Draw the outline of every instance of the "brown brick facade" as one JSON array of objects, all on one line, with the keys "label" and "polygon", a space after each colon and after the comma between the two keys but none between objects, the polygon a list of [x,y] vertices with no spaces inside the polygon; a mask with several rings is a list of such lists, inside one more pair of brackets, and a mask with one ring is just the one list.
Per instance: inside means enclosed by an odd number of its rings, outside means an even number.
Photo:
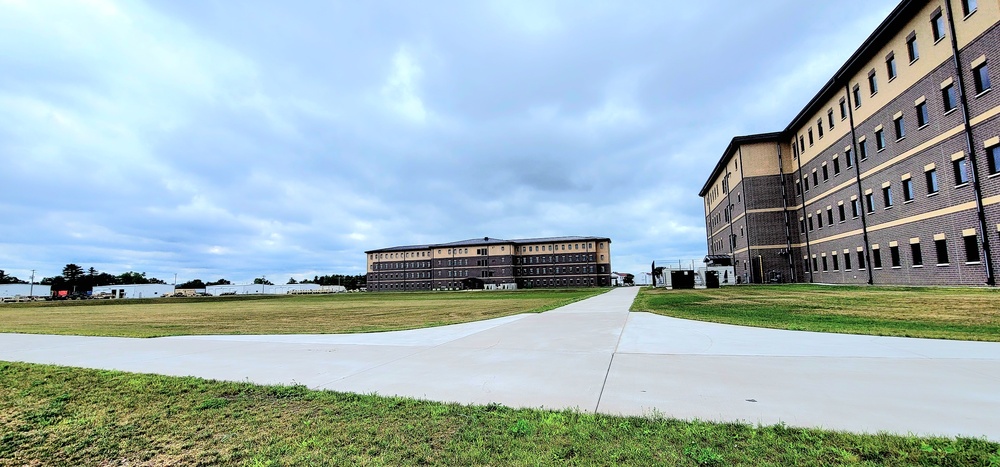
[{"label": "brown brick facade", "polygon": [[[956,21],[943,40],[931,41],[923,18],[940,3],[945,16],[949,10],[943,0],[936,2],[903,1],[876,32],[783,132],[734,138],[700,194],[705,199],[706,219],[714,229],[708,232],[710,254],[732,255],[739,273],[747,272],[752,282],[772,280],[771,271],[783,271],[782,280],[846,284],[936,284],[977,285],[992,284],[1000,241],[1000,176],[989,161],[989,148],[1000,143],[1000,95],[990,89],[977,93],[974,75],[978,66],[1000,70],[1000,5],[984,4],[972,15]],[[787,152],[776,150],[768,158],[737,163],[748,147],[774,140],[786,144]],[[914,38],[924,55],[909,63],[904,43]],[[955,109],[946,109],[943,88],[957,88]],[[888,60],[897,58],[898,75],[888,79]],[[721,185],[731,203],[705,197],[717,193]],[[717,215],[731,204],[734,214],[731,221]],[[928,171],[936,177],[936,190],[928,188]],[[883,82],[873,93],[867,77]],[[925,109],[926,121],[918,124],[919,108]],[[947,261],[939,262],[938,250],[947,250]],[[965,167],[964,176],[956,177],[956,167]],[[867,146],[866,157],[861,157],[862,145]],[[732,244],[729,234],[734,230],[737,236]],[[949,44],[951,35],[961,39]]]},{"label": "brown brick facade", "polygon": [[543,288],[611,286],[610,238],[604,237],[558,237],[516,240],[487,238],[440,244],[403,246],[367,251],[367,286],[369,291],[457,290],[487,288]]}]

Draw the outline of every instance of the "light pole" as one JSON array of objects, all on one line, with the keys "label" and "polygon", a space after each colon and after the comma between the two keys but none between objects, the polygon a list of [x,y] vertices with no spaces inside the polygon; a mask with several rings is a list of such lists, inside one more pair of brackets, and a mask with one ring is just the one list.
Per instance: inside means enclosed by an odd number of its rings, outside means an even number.
[{"label": "light pole", "polygon": [[29,281],[29,297],[34,297],[33,292],[33,284],[35,272],[35,270],[31,270],[31,275]]}]

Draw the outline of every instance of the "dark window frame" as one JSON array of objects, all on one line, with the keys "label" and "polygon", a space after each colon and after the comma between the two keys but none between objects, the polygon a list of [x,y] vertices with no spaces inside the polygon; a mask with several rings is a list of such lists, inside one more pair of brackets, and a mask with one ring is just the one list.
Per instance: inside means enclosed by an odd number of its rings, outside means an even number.
[{"label": "dark window frame", "polygon": [[923,265],[922,252],[919,242],[910,244],[912,265],[914,267],[921,266]]},{"label": "dark window frame", "polygon": [[977,96],[991,89],[991,82],[988,71],[988,62],[984,62],[972,69],[975,88]]}]

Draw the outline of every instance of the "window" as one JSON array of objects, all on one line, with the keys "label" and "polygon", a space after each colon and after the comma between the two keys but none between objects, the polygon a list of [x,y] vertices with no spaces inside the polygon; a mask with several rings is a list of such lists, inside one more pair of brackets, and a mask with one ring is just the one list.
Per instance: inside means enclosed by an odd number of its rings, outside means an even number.
[{"label": "window", "polygon": [[845,270],[849,270],[852,268],[851,261],[851,257],[847,250],[845,250],[844,253],[844,266]]},{"label": "window", "polygon": [[954,110],[957,106],[957,104],[954,86],[953,84],[949,84],[941,89],[944,110],[946,113]]},{"label": "window", "polygon": [[839,159],[839,155],[833,158],[834,175],[838,175],[841,171]]},{"label": "window", "polygon": [[1000,145],[995,145],[986,149],[990,174],[995,174],[1000,172]]},{"label": "window", "polygon": [[855,108],[859,108],[861,106],[861,102],[860,85],[855,85],[853,88],[853,95]]},{"label": "window", "polygon": [[824,164],[822,167],[823,180],[828,182],[829,176],[828,166]]},{"label": "window", "polygon": [[870,193],[870,192],[865,194],[865,201],[868,213],[874,213],[875,210],[873,198],[873,193]]},{"label": "window", "polygon": [[807,174],[803,179],[804,189],[807,193],[809,190],[809,178]]},{"label": "window", "polygon": [[904,202],[908,202],[914,200],[914,193],[912,179],[908,178],[903,180],[902,179]]},{"label": "window", "polygon": [[843,204],[839,204],[841,205],[838,205],[838,212],[839,222],[845,222],[846,218],[845,212],[845,208]]},{"label": "window", "polygon": [[799,138],[800,152],[804,152],[805,148],[804,137],[800,135]]},{"label": "window", "polygon": [[977,236],[974,232],[972,235],[967,235],[963,236],[966,253],[966,262],[971,263],[980,262],[980,253]]},{"label": "window", "polygon": [[919,53],[915,33],[911,33],[907,38],[906,45],[909,61],[910,59],[911,64],[919,58]]},{"label": "window", "polygon": [[885,145],[884,130],[880,128],[875,133],[876,147],[877,151],[885,150]]},{"label": "window", "polygon": [[839,102],[840,117],[842,121],[843,120],[847,118],[847,107],[846,100],[842,98]]},{"label": "window", "polygon": [[828,126],[829,130],[833,130],[834,128],[834,115],[833,110],[832,108],[828,110]]},{"label": "window", "polygon": [[809,143],[809,146],[813,146],[814,142],[814,140],[812,128],[809,128],[807,131]]},{"label": "window", "polygon": [[898,246],[890,244],[890,254],[891,266],[894,268],[899,268],[901,265],[900,255]]},{"label": "window", "polygon": [[832,256],[832,267],[833,271],[835,271],[839,270],[839,262],[838,257],[836,253],[835,252]]},{"label": "window", "polygon": [[882,190],[885,208],[887,209],[892,207],[893,205],[891,189],[891,186],[885,186]]},{"label": "window", "polygon": [[941,238],[939,239],[935,239],[935,247],[938,265],[944,265],[949,263],[949,258],[947,248],[947,243],[945,238]]},{"label": "window", "polygon": [[845,150],[845,162],[847,167],[849,168],[853,166],[853,159],[852,152],[850,148],[849,148]]},{"label": "window", "polygon": [[945,37],[945,28],[944,21],[942,13],[938,10],[934,14],[931,19],[932,31],[932,36],[935,43]]},{"label": "window", "polygon": [[963,14],[967,16],[976,11],[977,7],[977,0],[962,0],[961,2]]},{"label": "window", "polygon": [[822,256],[822,262],[823,272],[827,272],[828,271],[828,267],[827,256],[823,255],[825,256]]},{"label": "window", "polygon": [[980,94],[990,89],[991,87],[987,64],[985,62],[973,68],[973,74],[976,93]]},{"label": "window", "polygon": [[816,218],[817,220],[817,228],[822,230],[823,226],[823,216],[821,212],[817,212]]},{"label": "window", "polygon": [[859,142],[859,150],[860,160],[864,161],[865,160],[866,160],[868,155],[867,152],[867,140],[863,140]]},{"label": "window", "polygon": [[795,183],[795,187],[796,195],[797,195],[801,196],[802,192],[802,188],[801,183],[799,180],[796,180]]},{"label": "window", "polygon": [[915,243],[911,243],[910,247],[911,249],[912,264],[914,267],[923,265],[922,254],[921,248],[919,242]]},{"label": "window", "polygon": [[877,245],[873,245],[872,252],[872,260],[874,269],[878,269],[882,268],[882,263],[880,249]]},{"label": "window", "polygon": [[859,250],[857,252],[858,270],[862,270],[866,268],[866,265],[864,256],[864,252]]},{"label": "window", "polygon": [[936,193],[939,191],[936,173],[936,168],[931,168],[925,172],[925,176],[927,184],[927,189],[928,195]]},{"label": "window", "polygon": [[817,128],[818,136],[821,140],[822,139],[824,135],[823,124],[822,119],[818,119],[820,120],[817,120]]},{"label": "window", "polygon": [[814,226],[812,214],[808,216],[808,221],[809,231],[813,231],[814,230]]},{"label": "window", "polygon": [[966,163],[967,159],[964,157],[962,157],[957,159],[953,160],[953,167],[956,187],[968,183],[968,179]]},{"label": "window", "polygon": [[921,102],[915,106],[915,110],[917,115],[917,119],[918,127],[922,127],[926,126],[929,122],[928,114],[927,112],[926,101]]},{"label": "window", "polygon": [[860,205],[859,200],[855,199],[851,200],[852,213],[852,217],[855,218],[859,217],[860,213]]},{"label": "window", "polygon": [[897,75],[897,71],[896,64],[893,53],[890,53],[886,58],[886,65],[888,80],[893,80]]},{"label": "window", "polygon": [[868,83],[871,96],[877,94],[878,90],[877,80],[876,76],[876,72],[873,68],[868,75]]},{"label": "window", "polygon": [[818,186],[819,181],[818,176],[818,172],[815,170],[813,170],[812,175],[813,180],[813,184],[814,186]]},{"label": "window", "polygon": [[905,137],[905,126],[904,121],[902,116],[897,117],[899,118],[894,119],[894,127],[896,139],[899,140]]}]

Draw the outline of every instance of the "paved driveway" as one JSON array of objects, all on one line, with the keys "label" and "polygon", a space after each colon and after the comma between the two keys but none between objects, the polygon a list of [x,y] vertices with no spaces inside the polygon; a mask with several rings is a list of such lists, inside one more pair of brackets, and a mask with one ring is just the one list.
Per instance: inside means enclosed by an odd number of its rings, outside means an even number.
[{"label": "paved driveway", "polygon": [[31,362],[262,383],[298,383],[313,388],[480,404],[492,402],[521,407],[572,408],[606,413],[637,415],[656,413],[672,417],[771,424],[782,421],[789,425],[857,431],[978,436],[1000,441],[1000,343],[986,343],[845,335],[772,330],[689,321],[627,311],[638,289],[623,288],[546,313],[520,315],[480,322],[411,331],[342,335],[196,336],[144,339],[0,334],[0,360]]}]

